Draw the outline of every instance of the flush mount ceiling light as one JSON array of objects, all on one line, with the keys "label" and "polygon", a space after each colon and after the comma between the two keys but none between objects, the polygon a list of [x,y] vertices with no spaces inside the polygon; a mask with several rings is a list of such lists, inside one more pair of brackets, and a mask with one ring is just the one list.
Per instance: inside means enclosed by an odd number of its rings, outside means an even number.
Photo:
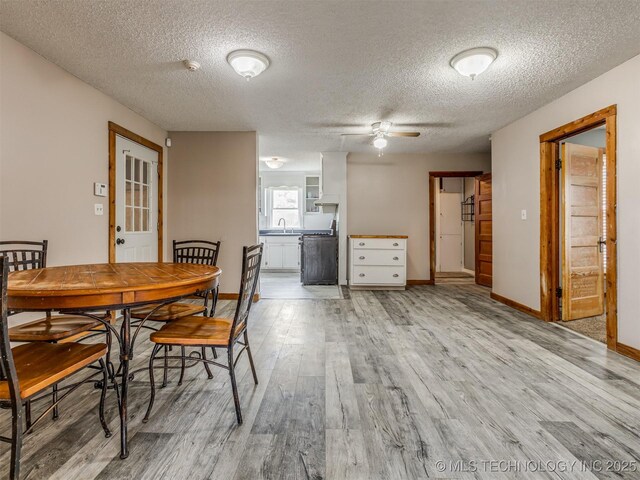
[{"label": "flush mount ceiling light", "polygon": [[270,168],[273,169],[277,169],[281,168],[284,164],[283,160],[276,157],[274,157],[268,160],[265,160],[265,164]]},{"label": "flush mount ceiling light", "polygon": [[227,57],[227,61],[234,70],[241,76],[248,80],[260,74],[268,68],[270,64],[269,58],[259,52],[251,50],[237,50],[230,53]]},{"label": "flush mount ceiling light", "polygon": [[481,47],[479,48],[475,48],[461,52],[452,58],[450,65],[463,76],[468,76],[473,80],[476,76],[484,72],[498,56],[497,51],[488,47]]}]

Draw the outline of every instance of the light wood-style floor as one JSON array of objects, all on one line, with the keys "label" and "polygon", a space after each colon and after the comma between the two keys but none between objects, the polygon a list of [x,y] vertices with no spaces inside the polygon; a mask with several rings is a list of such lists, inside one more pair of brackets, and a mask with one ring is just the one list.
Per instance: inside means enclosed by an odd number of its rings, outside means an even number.
[{"label": "light wood-style floor", "polygon": [[339,285],[302,285],[300,278],[300,273],[261,272],[260,279],[260,297],[267,299],[341,299]]},{"label": "light wood-style floor", "polygon": [[[118,435],[105,440],[97,419],[98,391],[88,388],[62,406],[61,419],[40,425],[24,444],[23,478],[84,479],[297,479],[546,478],[552,479],[640,478],[640,364],[607,351],[604,346],[515,311],[489,299],[487,290],[474,285],[418,286],[402,292],[348,292],[342,300],[263,300],[255,305],[250,330],[261,384],[254,387],[246,359],[240,360],[240,393],[245,423],[237,427],[227,372],[219,370],[211,381],[200,367],[189,370],[185,384],[179,388],[174,381],[159,393],[150,423],[140,423],[150,393],[146,374],[139,374],[131,387],[131,455],[125,462],[118,459]],[[108,414],[113,432],[117,432],[115,400],[110,391]],[[0,476],[6,476],[8,446],[0,444]],[[145,365],[150,344],[139,347],[136,362]],[[0,411],[1,435],[9,425],[7,411]],[[594,471],[585,470],[581,462],[596,462]],[[222,302],[223,312],[230,312],[234,304]]]}]

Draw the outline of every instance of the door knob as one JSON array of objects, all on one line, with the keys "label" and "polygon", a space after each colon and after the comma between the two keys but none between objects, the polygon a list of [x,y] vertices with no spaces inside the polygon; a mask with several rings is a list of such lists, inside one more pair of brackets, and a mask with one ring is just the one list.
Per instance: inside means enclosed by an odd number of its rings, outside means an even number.
[{"label": "door knob", "polygon": [[125,244],[125,239],[119,238],[116,240],[116,244],[119,245]]}]

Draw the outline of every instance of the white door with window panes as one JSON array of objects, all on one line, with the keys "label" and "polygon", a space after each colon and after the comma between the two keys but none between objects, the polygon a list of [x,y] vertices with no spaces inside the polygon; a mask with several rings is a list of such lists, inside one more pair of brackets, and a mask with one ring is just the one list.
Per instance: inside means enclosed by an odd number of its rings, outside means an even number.
[{"label": "white door with window panes", "polygon": [[116,262],[158,262],[158,153],[146,147],[120,136],[116,136],[116,249]]}]

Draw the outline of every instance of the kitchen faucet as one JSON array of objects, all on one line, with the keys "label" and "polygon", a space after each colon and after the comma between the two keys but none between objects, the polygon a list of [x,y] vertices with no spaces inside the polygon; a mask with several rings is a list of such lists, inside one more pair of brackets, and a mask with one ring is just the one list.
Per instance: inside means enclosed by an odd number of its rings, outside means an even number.
[{"label": "kitchen faucet", "polygon": [[281,222],[283,222],[283,233],[286,233],[286,219],[281,217],[278,222],[278,226],[280,226]]}]

